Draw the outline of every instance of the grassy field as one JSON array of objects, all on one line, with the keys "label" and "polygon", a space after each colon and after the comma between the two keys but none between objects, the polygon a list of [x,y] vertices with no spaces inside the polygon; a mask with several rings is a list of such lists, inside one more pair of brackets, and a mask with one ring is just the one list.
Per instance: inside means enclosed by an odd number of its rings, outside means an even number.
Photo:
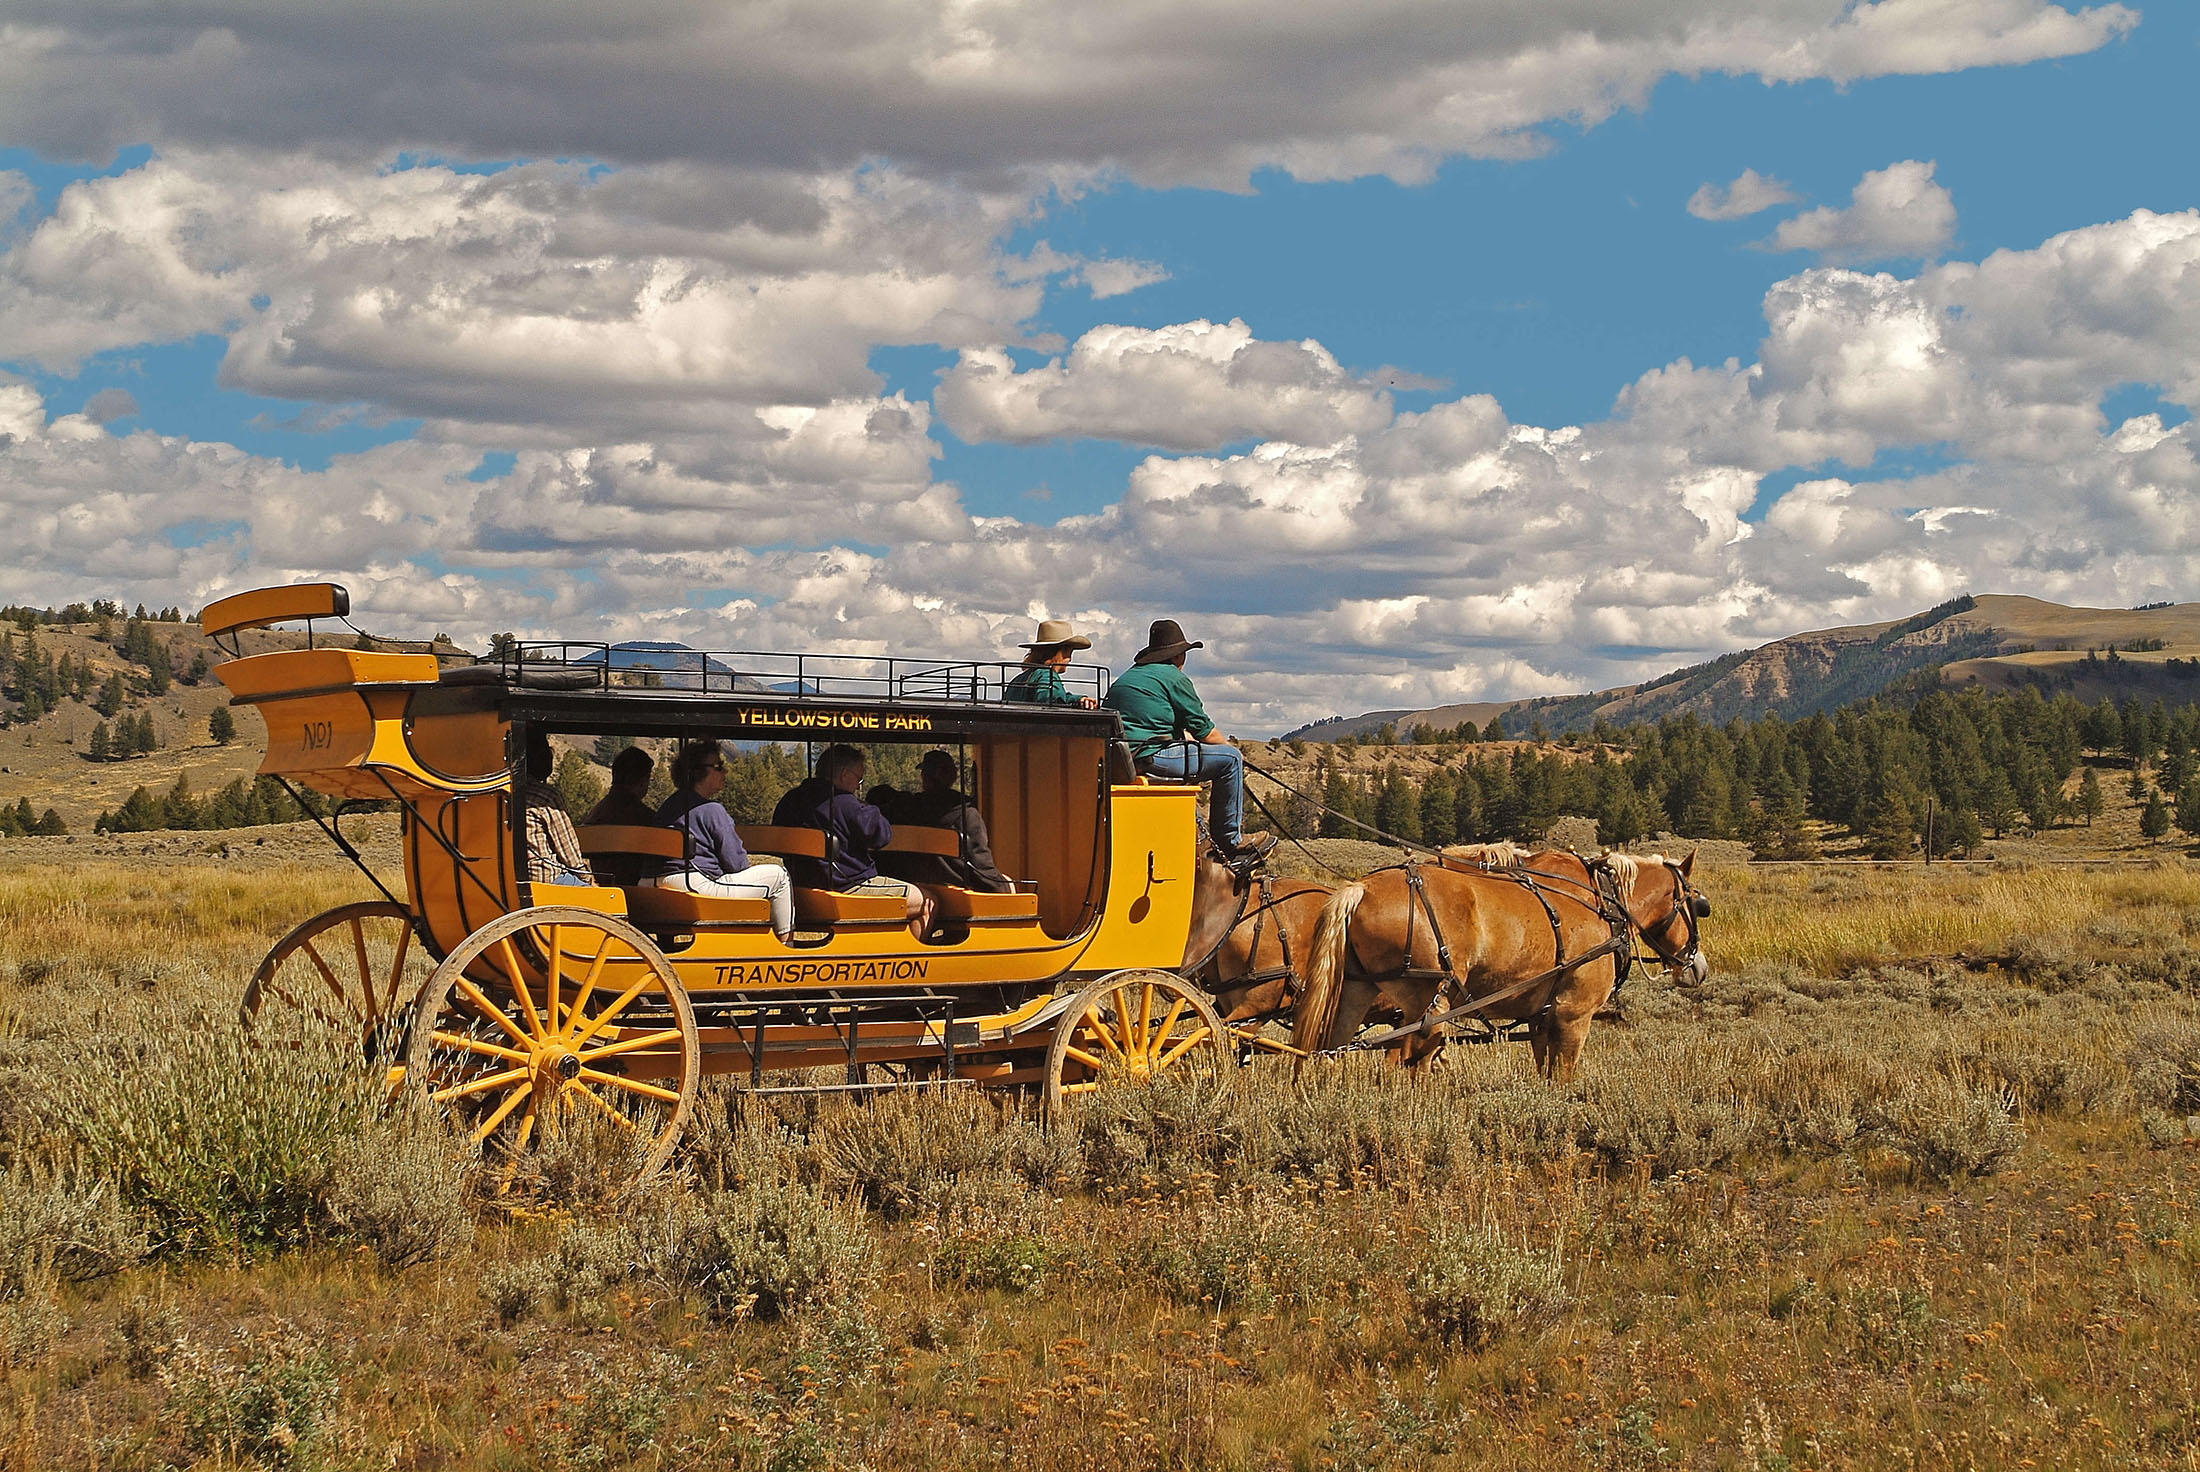
[{"label": "grassy field", "polygon": [[1639,979],[1569,1087],[1532,1078],[1522,1049],[1459,1047],[1419,1078],[1372,1063],[1248,1068],[1221,1109],[1195,1111],[1164,1091],[1102,1097],[1051,1133],[1020,1103],[959,1094],[758,1109],[713,1091],[676,1177],[623,1196],[601,1187],[592,1140],[563,1144],[525,1210],[493,1209],[432,1122],[383,1115],[355,1071],[315,1047],[240,1047],[231,1020],[242,983],[269,937],[365,887],[339,869],[163,852],[156,867],[47,844],[0,857],[0,1467],[628,1468],[2073,1467],[2198,1466],[2200,1196],[2200,871],[2175,858],[2114,868],[1710,869],[1712,980],[1692,993]]}]

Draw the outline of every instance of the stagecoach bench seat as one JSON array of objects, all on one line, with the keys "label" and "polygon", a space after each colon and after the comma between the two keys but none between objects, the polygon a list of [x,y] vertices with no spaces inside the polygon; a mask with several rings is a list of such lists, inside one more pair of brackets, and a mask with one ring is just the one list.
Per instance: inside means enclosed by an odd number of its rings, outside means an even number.
[{"label": "stagecoach bench seat", "polygon": [[792,892],[797,921],[809,926],[825,925],[843,928],[898,927],[908,923],[904,900],[894,895],[851,894],[828,890],[798,887]]},{"label": "stagecoach bench seat", "polygon": [[530,885],[535,905],[568,905],[614,915],[630,914],[627,892],[612,886],[555,885],[544,883]]},{"label": "stagecoach bench seat", "polygon": [[827,859],[826,835],[819,829],[765,825],[737,825],[737,832],[745,848],[751,852],[788,857],[801,857],[821,861]]},{"label": "stagecoach bench seat", "polygon": [[994,893],[952,888],[934,889],[936,913],[940,918],[979,924],[1011,924],[1036,922],[1038,916],[1038,896],[1033,893]]},{"label": "stagecoach bench seat", "polygon": [[701,896],[649,886],[625,889],[629,915],[645,928],[770,930],[770,902],[762,898],[733,898]]},{"label": "stagecoach bench seat", "polygon": [[959,836],[954,829],[906,824],[894,824],[891,839],[885,846],[886,852],[923,854],[953,858],[962,856]]},{"label": "stagecoach bench seat", "polygon": [[673,828],[635,825],[593,825],[578,827],[576,831],[584,855],[629,855],[676,859],[684,858],[684,841],[681,831]]}]

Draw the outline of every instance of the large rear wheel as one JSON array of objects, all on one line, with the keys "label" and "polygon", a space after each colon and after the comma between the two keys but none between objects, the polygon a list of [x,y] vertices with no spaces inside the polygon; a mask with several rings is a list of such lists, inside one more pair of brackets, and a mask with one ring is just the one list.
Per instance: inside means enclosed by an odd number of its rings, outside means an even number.
[{"label": "large rear wheel", "polygon": [[379,901],[343,905],[301,923],[275,943],[252,976],[241,1001],[239,1019],[244,1028],[280,1031],[305,1020],[360,1039],[363,1059],[370,1064],[392,1059],[402,1046],[407,1017],[434,965],[434,958],[417,942],[411,914],[403,905]]},{"label": "large rear wheel", "polygon": [[1157,970],[1133,970],[1114,973],[1088,985],[1063,1015],[1049,1050],[1045,1073],[1046,1106],[1050,1116],[1058,1116],[1070,1099],[1106,1088],[1138,1087],[1164,1079],[1190,1088],[1208,1102],[1219,1098],[1236,1063],[1234,1041],[1202,991],[1175,973]]},{"label": "large rear wheel", "polygon": [[430,977],[413,1020],[406,1052],[406,1080],[503,1168],[501,1178],[508,1187],[531,1155],[576,1125],[607,1137],[636,1174],[652,1173],[668,1160],[693,1102],[700,1068],[699,1040],[687,994],[668,960],[646,936],[622,918],[575,907],[551,906],[514,912],[478,929],[450,954]]}]

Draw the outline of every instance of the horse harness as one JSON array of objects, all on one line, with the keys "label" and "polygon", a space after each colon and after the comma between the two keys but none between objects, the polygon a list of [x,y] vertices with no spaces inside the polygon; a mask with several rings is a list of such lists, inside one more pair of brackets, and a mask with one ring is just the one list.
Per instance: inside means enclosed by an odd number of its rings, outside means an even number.
[{"label": "horse harness", "polygon": [[[1378,976],[1369,973],[1347,941],[1347,955],[1364,978],[1374,980],[1438,981],[1441,988],[1421,1020],[1351,1041],[1333,1051],[1348,1052],[1385,1046],[1406,1036],[1433,1031],[1439,1024],[1463,1018],[1479,1022],[1494,1038],[1501,1030],[1485,1013],[1493,1006],[1547,985],[1548,993],[1528,1019],[1531,1025],[1544,1021],[1554,1009],[1559,985],[1568,974],[1608,955],[1616,956],[1613,996],[1629,978],[1635,961],[1635,928],[1620,898],[1617,873],[1602,855],[1582,860],[1591,877],[1588,896],[1567,892],[1582,887],[1578,881],[1519,868],[1497,868],[1480,863],[1473,872],[1522,886],[1538,901],[1552,928],[1555,963],[1551,968],[1478,997],[1467,995],[1416,860],[1402,864],[1410,894],[1403,964],[1397,970]],[[1571,958],[1567,957],[1563,926],[1552,896],[1591,908],[1611,929],[1610,938]],[[1425,918],[1436,943],[1438,968],[1433,970],[1411,966],[1416,913]],[[1695,906],[1677,901],[1676,908],[1688,915],[1690,941],[1681,958],[1696,948]],[[1547,893],[1537,879],[1560,887]],[[1439,1001],[1447,996],[1453,1005],[1439,1010]],[[1658,948],[1644,935],[1655,955]],[[1661,930],[1672,916],[1658,922]],[[1658,956],[1671,965],[1674,958]]]}]

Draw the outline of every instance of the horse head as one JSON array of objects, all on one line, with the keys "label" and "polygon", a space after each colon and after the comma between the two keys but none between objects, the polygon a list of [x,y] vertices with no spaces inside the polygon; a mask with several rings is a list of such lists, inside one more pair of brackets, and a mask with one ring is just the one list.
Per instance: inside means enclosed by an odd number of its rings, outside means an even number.
[{"label": "horse head", "polygon": [[1662,854],[1639,857],[1609,853],[1600,861],[1616,878],[1620,904],[1639,935],[1678,985],[1699,985],[1709,974],[1697,922],[1710,914],[1710,902],[1692,883],[1693,852],[1678,862]]}]

